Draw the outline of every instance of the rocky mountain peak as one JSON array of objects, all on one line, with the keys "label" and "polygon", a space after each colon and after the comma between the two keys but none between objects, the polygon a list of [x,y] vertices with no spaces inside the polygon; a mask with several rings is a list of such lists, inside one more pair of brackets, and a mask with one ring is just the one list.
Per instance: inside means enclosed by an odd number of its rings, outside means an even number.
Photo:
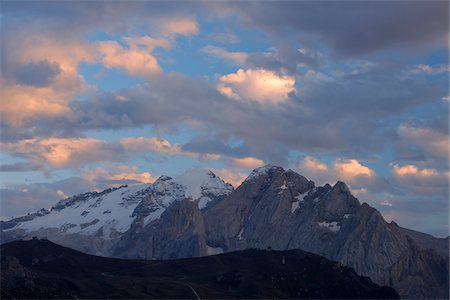
[{"label": "rocky mountain peak", "polygon": [[172,179],[172,177],[164,175],[160,175],[162,176],[158,177],[156,181],[155,182],[155,183],[167,181]]}]

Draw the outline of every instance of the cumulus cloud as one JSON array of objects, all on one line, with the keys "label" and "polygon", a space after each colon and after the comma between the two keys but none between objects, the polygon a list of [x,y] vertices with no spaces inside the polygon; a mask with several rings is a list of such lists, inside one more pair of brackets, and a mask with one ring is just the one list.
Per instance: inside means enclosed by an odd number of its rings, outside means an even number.
[{"label": "cumulus cloud", "polygon": [[258,102],[262,104],[268,103],[271,104],[277,104],[286,101],[288,98],[290,93],[295,92],[295,78],[287,75],[279,75],[272,71],[261,69],[246,69],[248,70],[239,69],[236,73],[220,76],[218,88],[219,92],[231,99],[236,100],[248,100]]},{"label": "cumulus cloud", "polygon": [[158,63],[157,59],[150,53],[156,46],[169,47],[168,41],[162,40],[157,40],[147,36],[143,37],[137,38],[125,38],[125,40],[131,48],[126,48],[115,41],[107,41],[97,42],[98,50],[100,54],[100,59],[103,65],[108,68],[118,68],[123,69],[131,75],[145,77],[161,73],[162,70]]},{"label": "cumulus cloud", "polygon": [[337,173],[341,177],[346,180],[352,180],[356,177],[360,176],[363,177],[372,178],[375,176],[375,172],[366,166],[362,165],[358,160],[352,159],[344,160],[346,159],[337,159],[334,163],[334,169]]}]

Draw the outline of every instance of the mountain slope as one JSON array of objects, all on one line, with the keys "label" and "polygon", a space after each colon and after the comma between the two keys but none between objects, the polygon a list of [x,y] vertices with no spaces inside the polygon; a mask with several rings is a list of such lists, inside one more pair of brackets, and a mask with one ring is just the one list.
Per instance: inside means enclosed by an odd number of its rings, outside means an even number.
[{"label": "mountain slope", "polygon": [[122,260],[92,256],[59,246],[49,241],[41,240],[11,242],[1,246],[2,255],[1,292],[2,298],[147,298],[245,298],[315,298],[398,299],[398,294],[391,288],[378,286],[365,277],[358,276],[352,269],[344,267],[317,255],[298,250],[282,251],[249,250],[199,258],[164,261],[150,261]]}]

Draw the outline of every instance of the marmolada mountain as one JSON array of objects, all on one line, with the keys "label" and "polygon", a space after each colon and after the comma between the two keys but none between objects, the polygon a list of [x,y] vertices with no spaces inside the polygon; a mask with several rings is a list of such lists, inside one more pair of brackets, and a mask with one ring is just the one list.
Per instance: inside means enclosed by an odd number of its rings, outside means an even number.
[{"label": "marmolada mountain", "polygon": [[[38,259],[33,263],[33,256],[28,264],[22,260],[26,253],[14,255],[15,240],[28,240],[34,237],[49,239],[45,247],[34,241],[36,246],[27,254],[39,256],[39,251],[50,251],[43,262],[58,258],[59,248],[50,241],[88,254],[113,258],[148,260],[149,267],[153,260],[165,260],[166,268],[182,269],[181,264],[212,267],[206,274],[220,271],[225,264],[245,265],[249,262],[271,265],[270,255],[281,255],[288,275],[302,270],[300,261],[306,264],[305,255],[311,255],[310,263],[324,257],[324,264],[335,262],[319,276],[334,274],[331,269],[342,268],[347,277],[338,277],[343,282],[353,282],[355,287],[365,286],[353,294],[334,294],[342,298],[395,298],[397,294],[392,290],[376,290],[378,285],[392,287],[403,298],[418,298],[425,299],[449,297],[449,266],[448,239],[439,239],[430,235],[399,227],[395,222],[387,223],[376,209],[354,197],[345,183],[339,181],[334,185],[316,186],[313,182],[291,170],[271,165],[256,169],[236,190],[210,171],[192,170],[176,178],[161,176],[152,184],[125,186],[77,195],[60,201],[49,210],[45,209],[1,223],[2,257],[2,297],[11,297],[11,290],[5,291],[5,276],[19,268],[25,278],[34,267],[44,263]],[[208,290],[204,286],[196,288],[197,298],[202,296],[201,291],[212,297],[284,297],[329,298],[334,296],[328,293],[314,294],[306,292],[319,288],[318,282],[302,292],[300,283],[295,283],[295,276],[280,276],[296,291],[278,294],[254,285],[255,292],[233,294],[255,273],[229,272],[214,278],[215,282],[231,282],[222,290],[217,286]],[[115,270],[113,265],[120,269],[125,260],[106,262],[109,258],[99,258]],[[161,292],[160,297],[183,297],[175,293],[169,294]],[[116,294],[126,297],[143,297],[143,294]],[[84,254],[74,251],[72,256],[82,260]],[[274,285],[274,276],[270,279],[258,281]],[[203,256],[219,257],[210,261]],[[357,274],[349,276],[352,267]],[[84,297],[99,296],[93,292]],[[86,255],[88,261],[94,256]],[[139,262],[130,259],[130,264]],[[64,294],[53,294],[65,298]],[[264,272],[256,268],[254,272]],[[25,298],[31,295],[21,294]]]}]

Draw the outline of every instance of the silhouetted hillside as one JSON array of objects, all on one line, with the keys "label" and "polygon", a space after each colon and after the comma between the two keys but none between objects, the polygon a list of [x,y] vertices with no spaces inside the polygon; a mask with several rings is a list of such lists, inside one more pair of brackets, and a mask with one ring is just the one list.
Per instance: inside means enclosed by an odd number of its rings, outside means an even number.
[{"label": "silhouetted hillside", "polygon": [[369,278],[359,276],[350,268],[344,267],[323,257],[299,250],[280,251],[248,250],[206,257],[163,261],[125,260],[92,256],[58,245],[46,240],[33,240],[29,241],[15,241],[1,246],[1,298],[165,298],[325,298],[398,298],[396,291],[388,287],[381,287],[373,283]]}]

